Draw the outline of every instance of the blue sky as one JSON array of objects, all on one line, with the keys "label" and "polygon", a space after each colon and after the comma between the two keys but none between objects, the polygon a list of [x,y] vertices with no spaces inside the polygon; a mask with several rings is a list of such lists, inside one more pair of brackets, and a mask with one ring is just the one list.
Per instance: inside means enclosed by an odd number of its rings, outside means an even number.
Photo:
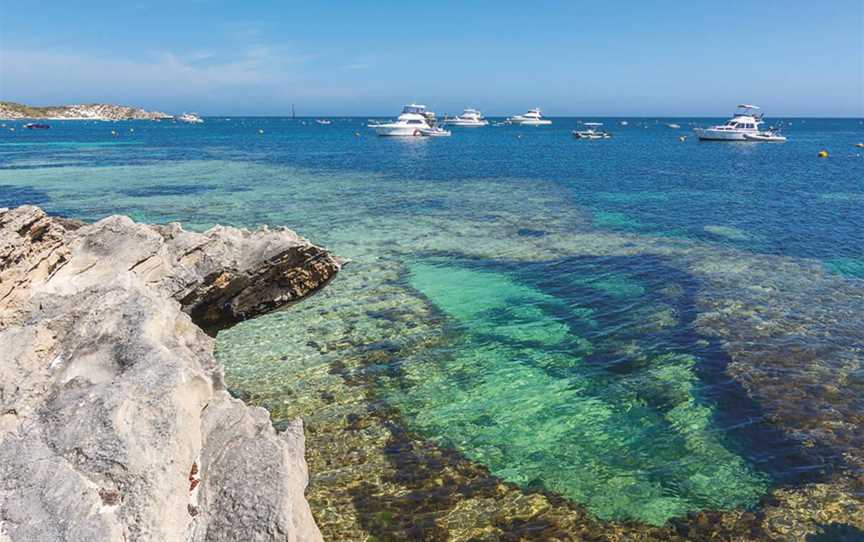
[{"label": "blue sky", "polygon": [[440,112],[457,112],[470,105],[490,114],[512,114],[537,105],[550,115],[726,115],[739,101],[762,105],[768,115],[864,116],[864,0],[833,0],[829,2],[779,1],[522,2],[439,1],[423,3],[379,1],[325,2],[186,0],[165,1],[42,1],[0,0],[0,98],[38,105],[98,101],[136,105],[170,112],[196,111],[202,114],[287,114],[294,103],[299,115],[393,115],[407,102],[420,100]]}]

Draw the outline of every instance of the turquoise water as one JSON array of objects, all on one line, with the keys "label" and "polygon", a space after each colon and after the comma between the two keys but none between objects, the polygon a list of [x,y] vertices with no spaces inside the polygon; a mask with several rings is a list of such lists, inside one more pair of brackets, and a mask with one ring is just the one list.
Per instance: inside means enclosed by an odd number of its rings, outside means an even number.
[{"label": "turquoise water", "polygon": [[[52,122],[50,131],[0,130],[0,207],[32,202],[61,215],[91,220],[119,212],[147,222],[182,221],[186,227],[286,225],[352,261],[329,289],[290,310],[246,323],[220,334],[218,352],[234,392],[269,409],[277,422],[300,415],[306,422],[311,470],[310,501],[325,534],[335,539],[412,537],[466,539],[501,536],[534,524],[538,539],[584,527],[590,534],[696,524],[694,514],[707,513],[734,534],[776,528],[776,519],[754,526],[746,510],[791,522],[800,533],[818,532],[823,522],[852,525],[864,505],[854,481],[864,476],[862,345],[864,341],[864,151],[853,146],[864,138],[861,120],[791,119],[784,145],[701,143],[677,138],[692,124],[707,124],[717,119],[631,119],[628,127],[603,118],[616,136],[608,141],[576,141],[569,134],[578,119],[556,119],[552,127],[455,130],[452,138],[399,140],[374,137],[360,119],[335,119],[330,127],[286,118],[210,118],[204,124]],[[820,510],[818,521],[803,510]],[[831,158],[815,158],[824,147]]]}]

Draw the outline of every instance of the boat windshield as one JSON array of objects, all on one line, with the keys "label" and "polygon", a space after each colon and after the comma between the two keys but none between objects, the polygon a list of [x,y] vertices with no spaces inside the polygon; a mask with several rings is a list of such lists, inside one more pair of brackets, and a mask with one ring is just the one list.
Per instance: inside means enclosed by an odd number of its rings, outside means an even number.
[{"label": "boat windshield", "polygon": [[416,105],[412,104],[412,105],[405,105],[402,112],[405,113],[424,114],[426,107],[422,105]]}]

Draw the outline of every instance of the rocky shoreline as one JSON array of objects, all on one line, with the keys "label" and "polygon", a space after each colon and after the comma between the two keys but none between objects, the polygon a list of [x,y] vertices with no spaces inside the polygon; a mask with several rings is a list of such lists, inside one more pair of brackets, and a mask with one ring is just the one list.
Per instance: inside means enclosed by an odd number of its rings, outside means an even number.
[{"label": "rocky shoreline", "polygon": [[321,540],[304,495],[307,479],[302,421],[293,421],[282,433],[275,432],[266,409],[248,407],[225,390],[221,367],[213,358],[214,334],[238,322],[294,303],[326,285],[342,267],[339,259],[287,229],[249,231],[217,226],[202,234],[185,231],[177,224],[150,227],[116,215],[88,225],[46,215],[40,208],[27,206],[0,210],[0,408],[0,541],[50,540]]},{"label": "rocky shoreline", "polygon": [[57,106],[34,107],[7,101],[0,101],[0,119],[5,120],[31,119],[50,120],[99,120],[106,121],[129,120],[153,120],[172,119],[172,115],[157,111],[149,111],[139,108],[108,104],[80,104]]}]

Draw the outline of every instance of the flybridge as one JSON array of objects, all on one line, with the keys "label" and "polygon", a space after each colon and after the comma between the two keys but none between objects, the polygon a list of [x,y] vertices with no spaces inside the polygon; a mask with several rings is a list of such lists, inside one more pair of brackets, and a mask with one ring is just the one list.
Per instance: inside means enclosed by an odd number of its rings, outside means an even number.
[{"label": "flybridge", "polygon": [[744,104],[739,104],[735,113],[734,112],[734,116],[751,116],[757,119],[761,119],[762,115],[759,111],[760,107],[754,105]]}]

